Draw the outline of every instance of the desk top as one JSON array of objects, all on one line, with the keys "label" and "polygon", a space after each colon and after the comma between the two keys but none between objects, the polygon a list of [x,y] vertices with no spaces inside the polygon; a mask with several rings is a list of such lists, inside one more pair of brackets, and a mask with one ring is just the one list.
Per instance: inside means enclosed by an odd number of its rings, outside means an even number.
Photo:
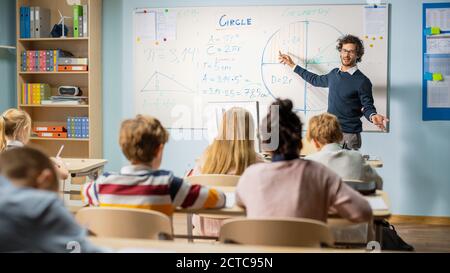
[{"label": "desk top", "polygon": [[326,248],[294,247],[261,246],[239,245],[215,243],[190,243],[175,241],[164,241],[140,239],[99,238],[97,237],[89,237],[90,241],[95,245],[120,252],[156,252],[189,253],[306,253],[329,252],[334,253],[339,252],[362,253],[367,251],[364,249],[348,249]]},{"label": "desk top", "polygon": [[71,173],[78,173],[85,172],[104,166],[108,161],[104,159],[84,159],[66,158],[62,158],[62,159],[66,166],[70,174]]},{"label": "desk top", "polygon": [[[231,208],[213,209],[202,209],[198,210],[177,208],[175,212],[182,213],[187,213],[206,214],[213,215],[236,216],[245,216],[245,209],[236,205]],[[386,192],[377,190],[376,194],[364,196],[367,199],[375,197],[381,197],[389,209],[390,207],[390,202],[388,196]],[[373,210],[373,215],[374,219],[384,219],[389,218],[391,214],[388,208],[387,210]],[[225,192],[235,192],[235,187],[215,187]]]},{"label": "desk top", "polygon": [[[177,213],[185,213],[200,214],[210,215],[233,216],[245,216],[245,209],[236,205],[231,208],[211,209],[188,209],[178,208],[174,211]],[[390,202],[388,196],[386,192],[377,190],[376,194],[372,195],[364,196],[366,199],[376,197],[381,197],[387,206],[390,209]],[[387,210],[373,210],[373,215],[374,219],[385,219],[390,217],[391,213],[388,208]],[[215,187],[225,192],[235,192],[235,187]],[[82,207],[70,207],[68,208],[72,213],[76,213]]]}]

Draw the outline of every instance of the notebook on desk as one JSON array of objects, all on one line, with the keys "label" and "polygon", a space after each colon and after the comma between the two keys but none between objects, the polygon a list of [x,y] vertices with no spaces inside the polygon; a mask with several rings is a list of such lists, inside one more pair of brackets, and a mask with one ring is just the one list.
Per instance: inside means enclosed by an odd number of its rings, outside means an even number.
[{"label": "notebook on desk", "polygon": [[388,207],[384,201],[384,199],[380,196],[372,196],[370,197],[366,197],[366,199],[369,203],[373,211],[374,210],[388,210]]},{"label": "notebook on desk", "polygon": [[225,192],[226,199],[225,208],[230,208],[234,207],[235,203],[236,203],[235,198],[235,193],[233,192]]}]

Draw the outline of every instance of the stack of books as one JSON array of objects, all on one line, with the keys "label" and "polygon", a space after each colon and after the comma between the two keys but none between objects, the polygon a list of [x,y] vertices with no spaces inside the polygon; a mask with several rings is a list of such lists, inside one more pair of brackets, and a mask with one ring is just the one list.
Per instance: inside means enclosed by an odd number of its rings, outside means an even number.
[{"label": "stack of books", "polygon": [[87,117],[69,117],[71,116],[67,117],[67,133],[69,138],[75,138],[88,139],[89,137],[89,118]]},{"label": "stack of books", "polygon": [[65,58],[74,56],[70,53],[62,50],[57,49],[55,50],[33,50],[23,51],[21,54],[21,70],[25,72],[37,72],[54,71],[58,71],[59,58]]},{"label": "stack of books", "polygon": [[67,129],[63,126],[34,126],[33,131],[38,137],[47,138],[67,138]]},{"label": "stack of books", "polygon": [[88,103],[88,97],[84,96],[52,96],[51,95],[50,100],[45,100],[41,101],[41,104],[46,105],[56,104],[73,105],[84,105]]},{"label": "stack of books", "polygon": [[58,59],[58,71],[87,71],[88,69],[88,58],[79,58],[67,57],[63,57]]},{"label": "stack of books", "polygon": [[42,101],[48,100],[50,98],[51,94],[51,90],[49,85],[48,84],[38,83],[23,83],[22,86],[21,104],[27,105],[31,104],[36,105],[42,104]]}]

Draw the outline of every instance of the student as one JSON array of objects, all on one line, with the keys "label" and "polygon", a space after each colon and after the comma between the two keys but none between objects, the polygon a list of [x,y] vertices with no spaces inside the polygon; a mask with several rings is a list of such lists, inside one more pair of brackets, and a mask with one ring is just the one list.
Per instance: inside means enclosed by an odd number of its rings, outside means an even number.
[{"label": "student", "polygon": [[309,122],[309,126],[307,132],[307,140],[313,143],[316,148],[319,152],[307,156],[306,159],[313,160],[323,164],[338,174],[344,179],[353,179],[365,181],[375,181],[378,189],[382,189],[382,179],[373,168],[369,165],[358,151],[343,149],[339,143],[342,141],[343,135],[338,120],[334,115],[327,113],[322,114],[311,118]]},{"label": "student", "polygon": [[24,111],[15,109],[9,109],[4,112],[0,118],[0,152],[11,149],[17,147],[22,147],[29,142],[29,138],[31,134],[31,128],[32,124],[31,119],[28,113]]},{"label": "student", "polygon": [[55,170],[53,162],[43,153],[35,149],[27,147],[20,147],[22,148],[17,148],[6,151],[0,154],[0,174],[8,178],[14,185],[21,187],[28,187],[50,191],[57,192],[59,187],[59,183],[57,174]]},{"label": "student", "polygon": [[[255,163],[264,162],[264,158],[259,154],[255,152],[254,121],[249,111],[239,107],[234,107],[224,113],[219,129],[219,133],[211,145],[207,148],[194,168],[193,175],[211,174],[241,175],[248,166]],[[218,236],[221,224],[226,218],[221,219],[202,217],[195,215],[193,217],[194,230],[198,235],[211,236]]]},{"label": "student", "polygon": [[100,252],[101,250],[90,244],[87,239],[86,232],[75,221],[73,216],[66,209],[56,193],[23,187],[17,187],[13,185],[3,177],[0,176],[0,252],[40,252],[63,253],[80,252],[84,253],[95,252]]},{"label": "student", "polygon": [[[247,217],[296,217],[313,219],[326,222],[330,210],[334,210],[342,217],[354,222],[368,222],[372,216],[371,208],[363,196],[342,182],[339,176],[320,163],[300,159],[302,125],[298,116],[292,111],[293,105],[290,100],[277,99],[272,105],[263,123],[263,128],[271,128],[272,122],[279,125],[270,134],[277,134],[278,142],[276,149],[272,151],[272,163],[262,163],[253,165],[246,169],[239,181],[236,192],[236,204],[246,207]],[[273,141],[276,137],[269,138],[262,129],[262,138],[265,145]],[[278,115],[279,119],[271,120],[271,114]]]},{"label": "student", "polygon": [[218,190],[197,185],[192,185],[175,176],[169,171],[159,169],[165,144],[168,140],[168,133],[157,119],[149,116],[138,115],[133,119],[125,120],[121,125],[119,141],[123,153],[132,165],[123,167],[119,173],[115,174],[105,173],[96,181],[86,184],[82,190],[84,202],[92,206],[109,207],[120,207],[156,210],[171,216],[175,207],[191,208],[195,209],[202,208],[222,208],[225,204],[225,194]]},{"label": "student", "polygon": [[[4,151],[19,147],[23,147],[24,145],[28,144],[31,133],[32,122],[30,117],[28,113],[24,111],[16,109],[9,109],[2,114],[0,118],[0,152],[4,152]],[[57,168],[57,172],[60,179],[67,179],[69,174],[67,169],[63,161],[59,158],[52,159],[52,160]]]}]

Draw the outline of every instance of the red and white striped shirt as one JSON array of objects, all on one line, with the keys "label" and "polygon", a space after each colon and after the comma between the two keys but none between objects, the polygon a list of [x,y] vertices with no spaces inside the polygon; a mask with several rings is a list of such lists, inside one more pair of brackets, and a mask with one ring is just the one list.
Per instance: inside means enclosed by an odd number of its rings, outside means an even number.
[{"label": "red and white striped shirt", "polygon": [[153,170],[149,167],[144,165],[132,165],[123,167],[119,174],[106,173],[93,182],[88,183],[83,187],[82,194],[84,203],[92,206],[132,208],[156,210],[170,216],[172,215],[176,207],[196,209],[205,208],[220,208],[225,206],[225,194],[219,190],[200,185],[192,185],[184,181],[180,178],[174,176],[172,172],[163,170]]}]

